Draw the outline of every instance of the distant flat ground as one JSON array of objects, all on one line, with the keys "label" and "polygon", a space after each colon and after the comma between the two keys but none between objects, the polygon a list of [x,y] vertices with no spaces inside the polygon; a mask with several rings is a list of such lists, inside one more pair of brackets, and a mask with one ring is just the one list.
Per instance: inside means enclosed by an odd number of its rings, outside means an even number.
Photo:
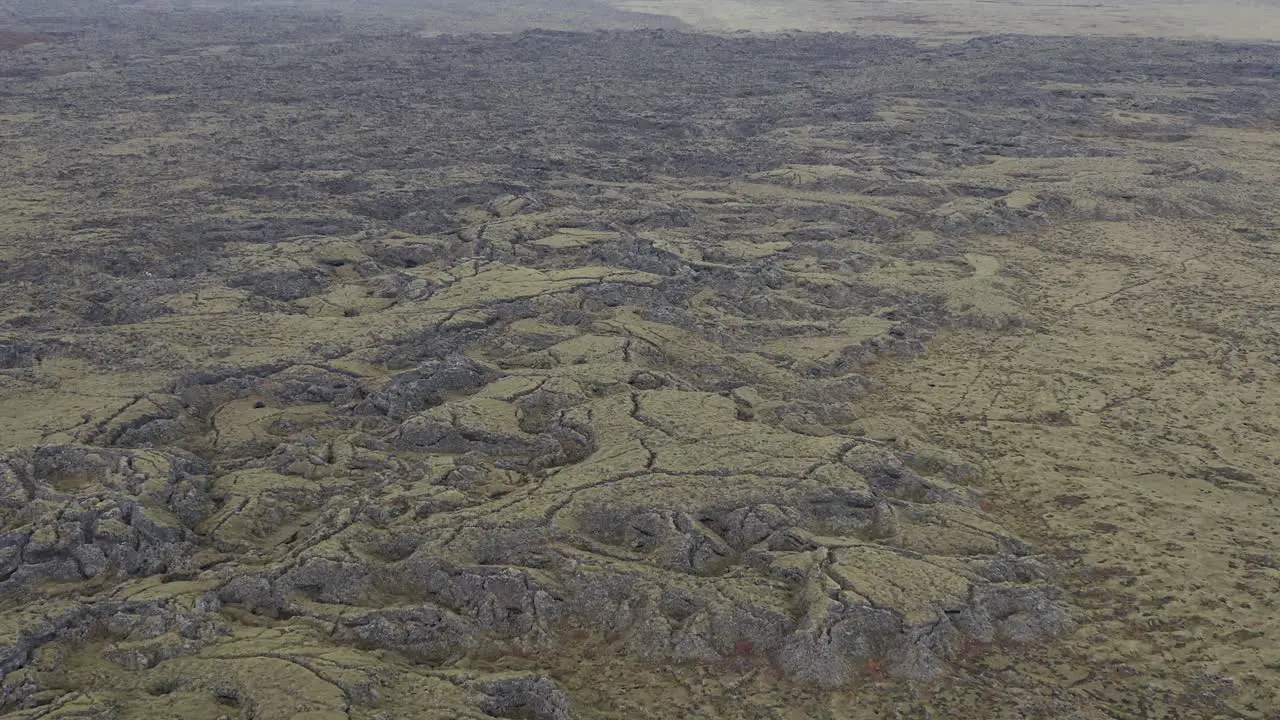
[{"label": "distant flat ground", "polygon": [[605,0],[319,0],[133,0],[117,3],[106,0],[0,0],[0,20],[6,16],[80,14],[86,6],[118,4],[137,9],[209,9],[271,6],[343,12],[351,16],[370,15],[423,22],[426,34],[518,31],[535,27],[564,30],[587,30],[597,28],[679,27],[710,32],[838,31],[904,36],[942,41],[997,34],[1064,35],[1095,35],[1280,41],[1280,0],[1126,0],[1049,2],[1032,0]]},{"label": "distant flat ground", "polygon": [[897,0],[890,2],[871,0],[609,0],[610,4],[624,10],[669,15],[701,29],[717,31],[854,31],[944,38],[1009,33],[1065,35],[1084,34],[1268,40],[1280,40],[1280,3],[1275,0],[1195,2],[1184,0],[1144,0],[1117,2],[1040,2],[1017,0]]}]

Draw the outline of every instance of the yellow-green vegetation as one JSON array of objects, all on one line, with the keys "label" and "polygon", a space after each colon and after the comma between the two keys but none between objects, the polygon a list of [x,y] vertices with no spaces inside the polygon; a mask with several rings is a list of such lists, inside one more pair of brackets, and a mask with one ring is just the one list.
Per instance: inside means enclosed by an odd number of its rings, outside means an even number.
[{"label": "yellow-green vegetation", "polygon": [[[18,17],[50,39],[1,54],[0,196],[0,718],[386,719],[401,718],[1271,718],[1280,706],[1276,483],[1280,68],[1274,46],[1092,38],[997,37],[951,44],[843,35],[725,36],[666,31],[441,35],[483,25],[483,8],[441,3],[438,33],[275,4],[174,10],[79,3],[57,18],[25,2]],[[523,4],[505,23],[645,25],[647,16],[585,1],[577,21],[562,7]],[[715,23],[727,4],[710,2],[685,20]]]}]

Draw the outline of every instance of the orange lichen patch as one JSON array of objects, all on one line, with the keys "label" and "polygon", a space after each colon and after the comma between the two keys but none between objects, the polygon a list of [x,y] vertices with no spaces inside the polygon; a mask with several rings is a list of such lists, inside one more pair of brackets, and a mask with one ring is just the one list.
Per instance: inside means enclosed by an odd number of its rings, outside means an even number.
[{"label": "orange lichen patch", "polygon": [[6,30],[0,30],[0,52],[12,51],[26,45],[43,42],[49,42],[53,39],[43,35]]},{"label": "orange lichen patch", "polygon": [[961,658],[969,659],[981,655],[990,649],[991,643],[982,641],[975,639],[966,640],[959,654]]}]

